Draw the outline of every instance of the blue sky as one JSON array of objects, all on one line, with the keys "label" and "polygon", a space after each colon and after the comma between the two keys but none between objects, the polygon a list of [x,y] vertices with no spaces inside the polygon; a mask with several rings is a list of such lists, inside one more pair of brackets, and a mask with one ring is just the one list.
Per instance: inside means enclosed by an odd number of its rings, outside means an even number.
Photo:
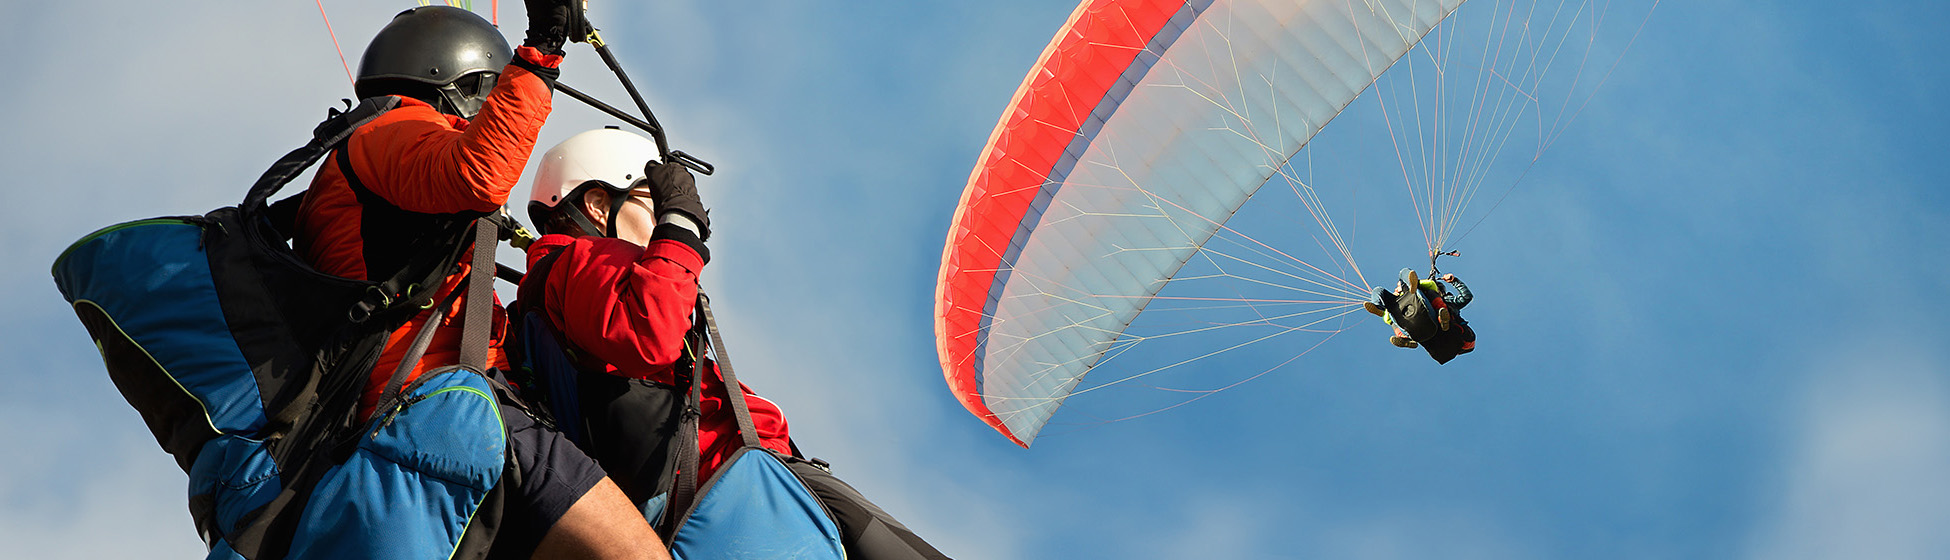
[{"label": "blue sky", "polygon": [[[1070,432],[1019,450],[960,409],[941,381],[930,330],[933,283],[951,210],[998,113],[1072,6],[1065,2],[650,3],[597,6],[597,19],[681,148],[717,163],[722,172],[701,182],[718,231],[707,279],[745,381],[783,406],[803,447],[954,557],[970,558],[1944,558],[1950,550],[1950,356],[1934,302],[1950,290],[1950,158],[1945,158],[1949,64],[1935,52],[1949,6],[1925,2],[1763,3],[1708,0],[1663,3],[1609,83],[1535,172],[1468,240],[1454,268],[1479,294],[1469,313],[1484,349],[1441,368],[1364,330],[1328,344],[1305,364],[1169,413]],[[313,5],[287,1],[225,5],[118,1],[0,5],[0,44],[18,57],[0,91],[0,168],[5,170],[0,283],[0,357],[0,420],[15,427],[0,437],[0,540],[26,558],[190,557],[201,553],[183,505],[183,477],[107,381],[84,332],[55,292],[46,267],[70,241],[111,222],[232,205],[265,165],[298,143],[349,86]],[[325,1],[348,57],[405,1]],[[592,53],[572,50],[564,81],[622,102]],[[608,122],[563,97],[541,144]],[[1403,265],[1371,251],[1361,259],[1371,280]]]}]

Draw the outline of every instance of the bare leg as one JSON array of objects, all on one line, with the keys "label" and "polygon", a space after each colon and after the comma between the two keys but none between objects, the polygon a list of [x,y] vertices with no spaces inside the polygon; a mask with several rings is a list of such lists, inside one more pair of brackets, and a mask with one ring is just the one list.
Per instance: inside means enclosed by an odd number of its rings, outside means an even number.
[{"label": "bare leg", "polygon": [[642,515],[612,481],[605,477],[571,506],[541,540],[532,557],[536,559],[667,560],[672,557]]}]

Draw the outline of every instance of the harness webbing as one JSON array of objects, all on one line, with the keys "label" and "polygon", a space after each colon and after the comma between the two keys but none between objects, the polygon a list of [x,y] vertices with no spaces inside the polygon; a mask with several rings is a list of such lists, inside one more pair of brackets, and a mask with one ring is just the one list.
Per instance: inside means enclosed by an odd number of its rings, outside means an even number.
[{"label": "harness webbing", "polygon": [[396,406],[405,381],[429,347],[434,334],[445,319],[452,303],[461,291],[455,290],[439,303],[431,316],[414,339],[392,374],[379,400],[377,410],[388,410]]},{"label": "harness webbing", "polygon": [[494,269],[493,256],[497,240],[495,225],[484,219],[475,222],[473,267],[467,279],[438,303],[433,313],[416,336],[393,373],[379,401],[378,411],[386,411],[396,406],[406,380],[421,360],[435,333],[444,321],[454,300],[465,290],[470,300],[462,311],[463,332],[458,365],[478,368],[482,372],[487,372],[488,366],[486,358],[492,327],[491,289]]},{"label": "harness webbing", "polygon": [[706,374],[702,336],[695,324],[685,335],[686,354],[681,358],[690,362],[689,374],[681,381],[686,388],[686,396],[675,434],[676,442],[671,446],[676,472],[658,531],[663,536],[667,546],[673,542],[678,522],[695,501],[701,452],[698,445],[702,376]]},{"label": "harness webbing", "polygon": [[698,299],[698,311],[709,333],[712,352],[721,375],[736,418],[738,430],[742,437],[744,445],[750,447],[761,447],[760,440],[756,432],[742,386],[737,381],[732,369],[726,347],[709,305],[709,297],[700,291]]},{"label": "harness webbing", "polygon": [[692,362],[690,379],[686,382],[688,395],[677,432],[679,436],[672,453],[676,455],[677,470],[660,530],[667,542],[674,537],[677,525],[695,505],[699,483],[698,476],[701,451],[698,447],[698,430],[703,376],[708,373],[705,357],[708,336],[709,348],[722,379],[725,394],[733,411],[742,443],[747,447],[762,448],[761,440],[755,428],[742,386],[738,383],[709,303],[709,296],[699,291],[693,326],[686,334],[687,359]]},{"label": "harness webbing", "polygon": [[484,372],[488,369],[488,352],[493,320],[492,308],[493,296],[492,286],[496,267],[494,252],[498,243],[497,228],[486,219],[477,219],[474,225],[474,254],[468,281],[468,301],[463,317],[463,333],[459,361],[461,365],[478,368]]}]

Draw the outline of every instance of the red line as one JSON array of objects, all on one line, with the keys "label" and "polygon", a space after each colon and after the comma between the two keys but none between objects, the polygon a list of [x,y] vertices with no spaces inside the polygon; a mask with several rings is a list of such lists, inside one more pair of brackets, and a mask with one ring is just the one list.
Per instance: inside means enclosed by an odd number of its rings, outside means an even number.
[{"label": "red line", "polygon": [[322,0],[315,0],[321,14],[321,18],[324,22],[335,49],[345,70],[349,83],[356,85],[356,81],[353,76],[331,25],[322,5]]},{"label": "red line", "polygon": [[[1173,296],[1152,296],[1148,299],[1157,300],[1206,301],[1229,302],[1264,303],[1319,304],[1345,304],[1350,305],[1355,303],[1349,300],[1303,300],[1269,299],[1228,298]],[[1101,299],[1145,299],[1145,296],[1125,295],[1092,295],[1091,297]]]}]

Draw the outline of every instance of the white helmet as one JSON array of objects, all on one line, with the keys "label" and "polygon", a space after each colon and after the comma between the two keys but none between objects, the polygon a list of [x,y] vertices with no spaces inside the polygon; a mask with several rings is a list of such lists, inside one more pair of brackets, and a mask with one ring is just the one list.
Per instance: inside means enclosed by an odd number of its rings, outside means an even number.
[{"label": "white helmet", "polygon": [[[578,133],[549,149],[540,160],[531,191],[529,209],[530,219],[542,228],[557,211],[573,220],[592,235],[614,235],[613,222],[617,208],[611,208],[609,214],[611,223],[599,227],[574,207],[557,209],[563,201],[576,201],[588,188],[602,188],[618,195],[626,192],[637,182],[643,179],[645,164],[655,158],[659,152],[655,143],[648,138],[612,127]],[[627,197],[612,195],[613,206],[620,207]]]}]

